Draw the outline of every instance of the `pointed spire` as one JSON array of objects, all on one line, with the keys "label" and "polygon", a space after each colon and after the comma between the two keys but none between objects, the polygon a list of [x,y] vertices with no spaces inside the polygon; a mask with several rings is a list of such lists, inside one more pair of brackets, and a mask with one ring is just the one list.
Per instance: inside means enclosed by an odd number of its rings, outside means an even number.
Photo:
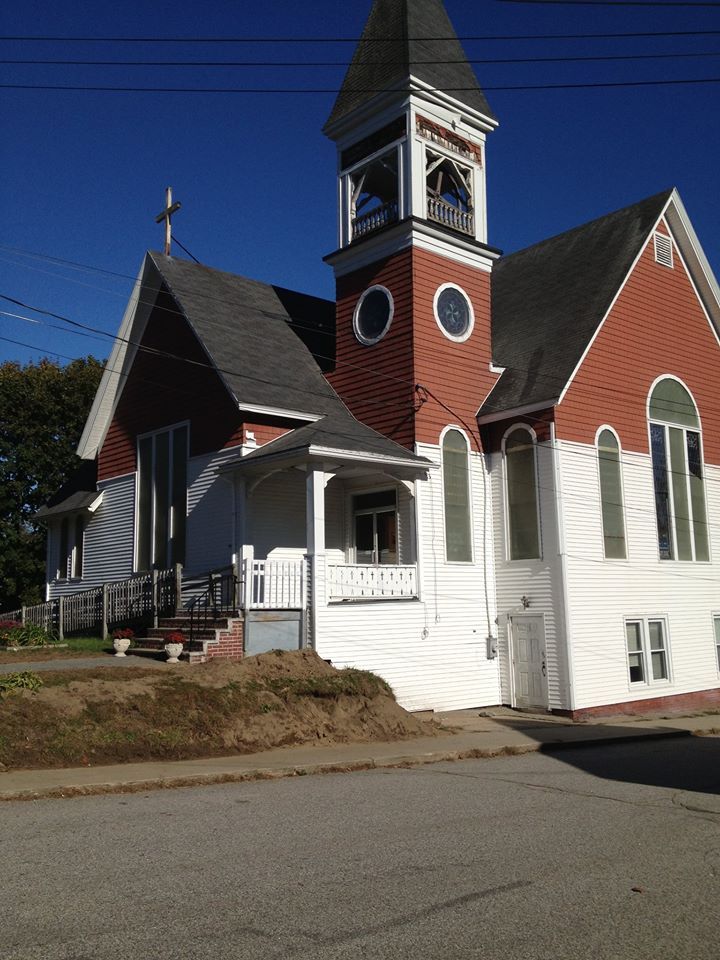
[{"label": "pointed spire", "polygon": [[325,130],[385,90],[408,90],[410,75],[446,93],[491,120],[495,119],[449,19],[442,0],[374,0],[371,12],[328,121]]}]

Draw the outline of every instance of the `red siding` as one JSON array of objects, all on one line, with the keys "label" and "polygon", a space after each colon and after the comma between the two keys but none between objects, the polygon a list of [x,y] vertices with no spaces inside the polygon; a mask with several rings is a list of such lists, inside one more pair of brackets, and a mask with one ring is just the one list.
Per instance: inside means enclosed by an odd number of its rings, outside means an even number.
[{"label": "red siding", "polygon": [[[407,447],[412,447],[414,436],[414,378],[412,360],[412,266],[411,251],[405,250],[373,265],[337,279],[337,322],[336,369],[328,378],[354,415],[363,422]],[[394,303],[394,314],[389,331],[379,343],[369,346],[360,343],[353,333],[353,315],[356,304],[364,290],[375,284],[383,285],[391,292]]]},{"label": "red siding", "polygon": [[656,264],[652,240],[635,267],[556,413],[557,433],[561,439],[593,444],[598,426],[607,423],[617,430],[624,449],[648,453],[646,403],[651,384],[661,375],[670,374],[680,378],[691,392],[697,405],[703,426],[704,459],[720,465],[720,356],[720,348],[677,253],[673,270]]},{"label": "red siding", "polygon": [[[404,250],[372,266],[338,279],[337,289],[337,367],[329,379],[357,418],[411,449],[414,442],[437,443],[442,430],[449,422],[466,423],[476,433],[475,415],[481,401],[497,378],[488,371],[490,359],[490,275],[428,252],[416,249]],[[393,297],[395,310],[391,328],[380,342],[369,347],[358,342],[353,331],[353,311],[363,291],[375,283],[388,287]],[[452,282],[464,289],[473,304],[475,324],[471,337],[462,344],[445,338],[434,317],[433,302],[438,286]],[[414,390],[415,383],[423,384],[449,411],[430,395],[423,400]]]},{"label": "red siding", "polygon": [[190,454],[194,456],[240,443],[242,422],[234,403],[215,372],[208,367],[208,359],[194,334],[169,297],[161,292],[141,342],[142,346],[170,352],[181,360],[138,351],[98,458],[98,480],[133,472],[136,468],[136,435],[159,429],[180,421],[190,420]]},{"label": "red siding", "polygon": [[[464,423],[477,435],[476,414],[481,402],[498,378],[488,371],[491,358],[490,333],[490,274],[419,249],[413,251],[414,380],[427,387],[450,411],[431,397],[418,411],[416,418],[416,441],[437,444],[442,430],[449,422]],[[463,289],[472,303],[475,321],[471,336],[463,343],[452,341],[443,334],[435,319],[433,304],[438,287],[446,283],[453,283]]]}]

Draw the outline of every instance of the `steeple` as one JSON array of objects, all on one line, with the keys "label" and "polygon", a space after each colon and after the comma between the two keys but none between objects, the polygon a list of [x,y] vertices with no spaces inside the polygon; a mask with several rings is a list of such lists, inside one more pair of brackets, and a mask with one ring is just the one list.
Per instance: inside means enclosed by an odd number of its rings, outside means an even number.
[{"label": "steeple", "polygon": [[348,115],[376,99],[379,94],[395,91],[403,93],[428,87],[442,93],[487,119],[493,127],[495,118],[470,66],[441,0],[375,0],[372,9],[342,86],[324,130],[330,137],[335,126]]},{"label": "steeple", "polygon": [[411,449],[417,443],[436,444],[448,423],[472,423],[476,410],[494,381],[490,371],[490,275],[499,251],[487,246],[485,136],[498,126],[440,0],[374,0],[370,16],[324,132],[338,147],[338,249],[325,259],[335,271],[337,312],[337,366],[329,379],[357,418]]}]

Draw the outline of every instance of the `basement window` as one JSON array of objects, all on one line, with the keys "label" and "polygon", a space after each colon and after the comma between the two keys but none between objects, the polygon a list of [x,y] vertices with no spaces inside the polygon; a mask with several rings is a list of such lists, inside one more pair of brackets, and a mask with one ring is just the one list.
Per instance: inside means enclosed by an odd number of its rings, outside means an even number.
[{"label": "basement window", "polygon": [[673,260],[673,247],[671,237],[657,233],[654,236],[654,245],[655,261],[659,264],[672,269],[674,265]]}]

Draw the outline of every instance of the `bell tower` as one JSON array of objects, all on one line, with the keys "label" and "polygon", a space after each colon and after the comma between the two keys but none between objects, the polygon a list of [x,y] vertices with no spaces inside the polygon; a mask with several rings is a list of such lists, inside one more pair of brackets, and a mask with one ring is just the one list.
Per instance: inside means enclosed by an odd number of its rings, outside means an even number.
[{"label": "bell tower", "polygon": [[441,429],[455,418],[473,423],[476,409],[496,379],[490,372],[490,274],[499,252],[487,245],[485,137],[498,125],[440,0],[376,0],[324,131],[336,143],[338,155],[338,250],[326,258],[335,271],[337,299],[337,365],[331,381],[357,418],[412,449],[417,442],[437,443]]}]

